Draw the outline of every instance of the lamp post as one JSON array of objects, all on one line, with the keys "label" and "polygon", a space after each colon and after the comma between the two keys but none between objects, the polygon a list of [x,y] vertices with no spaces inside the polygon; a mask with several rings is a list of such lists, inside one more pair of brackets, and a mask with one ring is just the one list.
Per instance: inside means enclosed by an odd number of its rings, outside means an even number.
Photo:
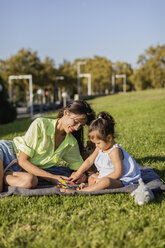
[{"label": "lamp post", "polygon": [[78,61],[77,64],[77,91],[78,97],[80,94],[80,65],[86,64],[86,62],[84,61]]},{"label": "lamp post", "polygon": [[62,94],[63,102],[63,107],[66,107],[66,102],[67,96],[67,92],[63,92]]},{"label": "lamp post", "polygon": [[42,89],[38,89],[37,92],[38,96],[39,94],[40,100],[40,115],[42,113],[43,101],[44,90]]}]

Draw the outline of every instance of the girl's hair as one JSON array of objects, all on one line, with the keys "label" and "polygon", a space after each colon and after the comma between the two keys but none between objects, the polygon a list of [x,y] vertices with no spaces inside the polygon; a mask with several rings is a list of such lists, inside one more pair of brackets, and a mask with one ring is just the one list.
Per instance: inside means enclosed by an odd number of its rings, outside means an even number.
[{"label": "girl's hair", "polygon": [[[59,118],[61,118],[64,114],[64,110],[68,110],[70,112],[78,115],[85,114],[87,118],[87,120],[86,124],[89,125],[95,118],[95,113],[92,109],[88,103],[83,100],[76,100],[70,103],[59,112],[58,117]],[[75,131],[72,133],[73,135],[77,140],[79,147],[80,153],[82,154],[84,150],[84,142],[83,131],[83,127],[82,127],[77,131]]]},{"label": "girl's hair", "polygon": [[114,129],[115,123],[114,119],[109,113],[105,112],[101,112],[97,115],[97,119],[93,121],[92,122],[89,127],[88,130],[88,135],[91,139],[92,138],[94,137],[90,135],[92,131],[97,131],[97,138],[102,140],[106,142],[107,141],[107,137],[110,133],[114,139],[115,134],[115,130]]}]

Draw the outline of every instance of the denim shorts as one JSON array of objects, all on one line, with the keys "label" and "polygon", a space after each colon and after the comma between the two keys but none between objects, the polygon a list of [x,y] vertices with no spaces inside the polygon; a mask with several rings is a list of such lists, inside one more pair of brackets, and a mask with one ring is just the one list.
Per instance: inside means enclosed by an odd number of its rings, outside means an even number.
[{"label": "denim shorts", "polygon": [[17,161],[17,157],[16,153],[14,149],[13,142],[9,140],[0,140],[0,158],[3,162],[3,163],[4,170],[8,168],[6,167],[13,161],[15,161],[9,168],[8,170],[13,171],[23,171],[21,167],[18,165]]},{"label": "denim shorts", "polygon": [[[7,169],[7,170],[19,172],[21,171],[25,171],[18,165],[17,161],[17,157],[16,153],[14,149],[13,142],[8,140],[0,140],[0,158],[3,162],[4,170],[6,169],[9,164],[13,161],[15,162]],[[43,169],[44,170],[55,175],[60,175],[67,176],[69,177],[72,173],[74,171],[69,168],[64,166],[55,166],[57,165],[53,166],[52,167]]]}]

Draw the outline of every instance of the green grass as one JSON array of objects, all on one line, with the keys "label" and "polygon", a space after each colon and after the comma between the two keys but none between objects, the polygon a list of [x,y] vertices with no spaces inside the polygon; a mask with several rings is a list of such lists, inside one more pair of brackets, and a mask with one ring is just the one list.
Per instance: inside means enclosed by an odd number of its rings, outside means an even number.
[{"label": "green grass", "polygon": [[[139,247],[161,248],[165,247],[165,230],[164,225],[165,207],[165,202],[164,193],[160,194],[155,194],[155,200],[141,207],[134,203],[134,199],[128,194],[113,194],[98,196],[50,196],[31,197],[17,196],[12,196],[0,199],[0,247],[33,247],[58,248],[62,247],[66,248],[75,247],[91,248],[99,247],[126,247],[130,248]],[[129,93],[103,97],[89,101],[97,112],[105,110],[111,113],[114,117],[116,121],[117,142],[133,156],[137,161],[145,166],[152,166],[165,183],[165,89]],[[11,124],[0,126],[0,139],[11,139],[18,135],[22,135],[28,127],[31,121],[27,119],[18,120]],[[51,114],[50,117],[55,117],[57,114]]]}]

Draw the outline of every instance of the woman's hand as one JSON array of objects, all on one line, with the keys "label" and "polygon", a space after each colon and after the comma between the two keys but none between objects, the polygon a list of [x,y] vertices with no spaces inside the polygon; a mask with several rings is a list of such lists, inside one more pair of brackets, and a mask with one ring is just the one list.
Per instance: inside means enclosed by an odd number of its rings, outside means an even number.
[{"label": "woman's hand", "polygon": [[75,184],[70,177],[62,176],[61,175],[61,179],[63,179],[66,183],[67,184],[75,185]]},{"label": "woman's hand", "polygon": [[55,185],[59,184],[59,181],[63,178],[60,176],[56,175],[52,175],[52,178],[46,179],[47,180],[51,182],[51,183]]}]

